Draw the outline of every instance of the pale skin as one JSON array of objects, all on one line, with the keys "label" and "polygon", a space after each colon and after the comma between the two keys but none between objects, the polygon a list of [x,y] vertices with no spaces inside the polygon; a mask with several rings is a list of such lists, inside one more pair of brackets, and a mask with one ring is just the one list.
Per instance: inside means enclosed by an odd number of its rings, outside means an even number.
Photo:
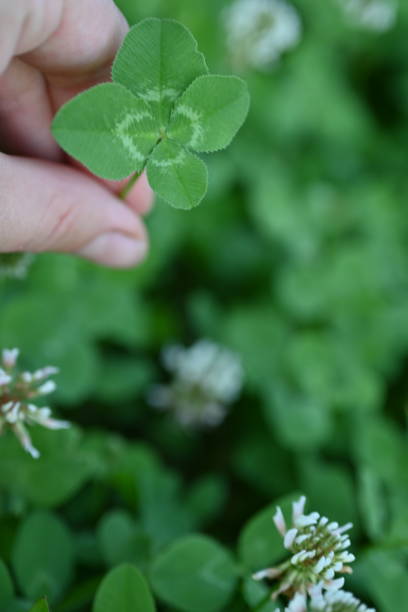
[{"label": "pale skin", "polygon": [[109,80],[111,62],[128,28],[124,18],[111,0],[0,0],[0,152],[0,201],[0,252],[28,251],[33,252],[51,251],[73,253],[111,267],[130,267],[142,260],[147,250],[147,236],[141,217],[151,206],[152,194],[143,175],[122,202],[117,196],[125,184],[97,179],[64,155],[50,134],[50,123],[55,112],[61,105],[80,91],[100,82]]}]

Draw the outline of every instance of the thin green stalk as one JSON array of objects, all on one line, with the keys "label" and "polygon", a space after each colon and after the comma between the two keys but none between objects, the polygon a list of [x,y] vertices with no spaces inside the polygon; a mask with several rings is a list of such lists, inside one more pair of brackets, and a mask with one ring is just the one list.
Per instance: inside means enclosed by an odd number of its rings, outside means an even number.
[{"label": "thin green stalk", "polygon": [[138,172],[135,172],[131,177],[119,194],[119,198],[123,200],[125,199],[131,190],[142,173],[142,171]]}]

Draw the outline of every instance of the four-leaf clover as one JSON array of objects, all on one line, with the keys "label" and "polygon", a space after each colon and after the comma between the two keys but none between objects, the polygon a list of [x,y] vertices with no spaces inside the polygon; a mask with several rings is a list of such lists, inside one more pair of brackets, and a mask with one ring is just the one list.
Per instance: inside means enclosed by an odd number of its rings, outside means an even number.
[{"label": "four-leaf clover", "polygon": [[117,54],[112,70],[113,82],[98,85],[80,94],[63,106],[54,118],[52,130],[57,141],[66,152],[80,161],[95,174],[107,179],[120,180],[132,174],[136,176],[146,168],[149,182],[153,190],[175,207],[189,209],[201,201],[207,191],[207,168],[203,161],[192,152],[207,153],[222,149],[229,144],[245,120],[249,106],[249,96],[246,84],[239,77],[210,75],[204,57],[197,49],[197,43],[189,31],[177,21],[150,18],[141,22],[130,30]]}]

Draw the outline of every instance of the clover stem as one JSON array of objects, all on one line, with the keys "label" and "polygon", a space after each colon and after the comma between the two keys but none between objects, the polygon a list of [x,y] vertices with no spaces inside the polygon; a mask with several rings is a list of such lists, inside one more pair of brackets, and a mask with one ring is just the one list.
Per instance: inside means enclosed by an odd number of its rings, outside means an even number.
[{"label": "clover stem", "polygon": [[135,172],[120,192],[119,194],[119,198],[123,200],[125,199],[142,173],[142,171],[138,172]]}]

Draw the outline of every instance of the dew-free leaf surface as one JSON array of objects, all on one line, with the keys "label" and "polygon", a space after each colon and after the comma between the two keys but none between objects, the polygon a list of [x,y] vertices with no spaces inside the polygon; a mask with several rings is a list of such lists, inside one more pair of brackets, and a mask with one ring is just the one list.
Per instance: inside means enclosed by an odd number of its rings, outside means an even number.
[{"label": "dew-free leaf surface", "polygon": [[80,94],[65,105],[56,116],[53,123],[53,133],[66,152],[78,159],[94,173],[108,179],[117,180],[122,179],[136,171],[140,171],[144,166],[146,158],[154,146],[159,136],[158,126],[148,105],[141,99],[136,97],[118,83],[106,83],[94,87]]},{"label": "dew-free leaf surface", "polygon": [[206,192],[208,180],[207,168],[203,161],[176,142],[167,139],[157,146],[150,159],[147,166],[148,179],[152,188],[157,194],[177,208],[189,209],[200,203]]},{"label": "dew-free leaf surface", "polygon": [[4,562],[0,558],[0,609],[6,609],[8,605],[12,599],[14,595],[14,590],[12,581],[8,570]]},{"label": "dew-free leaf surface", "polygon": [[234,76],[206,75],[196,79],[176,103],[173,112],[169,130],[169,136],[178,140],[197,152],[213,152],[224,148],[228,146],[246,118],[249,107],[249,96],[247,87],[244,81]]},{"label": "dew-free leaf surface", "polygon": [[147,584],[143,576],[136,568],[129,564],[124,564],[117,567],[107,574],[103,580],[97,592],[93,607],[93,612],[155,612],[155,605]]},{"label": "dew-free leaf surface", "polygon": [[156,557],[151,573],[152,584],[156,594],[176,609],[188,612],[217,612],[223,610],[230,599],[236,584],[237,576],[237,568],[231,555],[215,541],[205,536],[199,535],[190,535],[179,540]]},{"label": "dew-free leaf surface", "polygon": [[191,33],[181,24],[173,20],[149,18],[133,27],[125,39],[118,53],[112,68],[112,74],[113,80],[127,87],[132,93],[152,104],[158,118],[163,127],[167,125],[170,110],[174,101],[188,86],[195,78],[208,72],[204,56],[197,48],[197,43]]},{"label": "dew-free leaf surface", "polygon": [[249,96],[246,84],[236,77],[209,75],[204,56],[197,50],[197,43],[190,32],[181,24],[173,20],[149,18],[132,27],[118,52],[112,68],[113,83],[99,85],[78,95],[59,110],[53,122],[52,131],[57,141],[66,152],[84,164],[91,172],[106,179],[119,180],[133,174],[138,176],[146,167],[150,185],[156,193],[176,208],[189,209],[199,204],[207,192],[207,170],[203,162],[191,152],[201,153],[216,151],[227,147],[246,118],[249,106]]},{"label": "dew-free leaf surface", "polygon": [[64,523],[53,514],[45,512],[34,512],[21,525],[16,537],[12,553],[13,568],[19,585],[22,591],[28,598],[33,599],[40,597],[46,594],[52,602],[69,583],[74,562],[74,551],[71,535]]},{"label": "dew-free leaf surface", "polygon": [[49,612],[49,609],[48,604],[46,598],[42,598],[34,604],[34,605],[30,610],[30,612]]}]

